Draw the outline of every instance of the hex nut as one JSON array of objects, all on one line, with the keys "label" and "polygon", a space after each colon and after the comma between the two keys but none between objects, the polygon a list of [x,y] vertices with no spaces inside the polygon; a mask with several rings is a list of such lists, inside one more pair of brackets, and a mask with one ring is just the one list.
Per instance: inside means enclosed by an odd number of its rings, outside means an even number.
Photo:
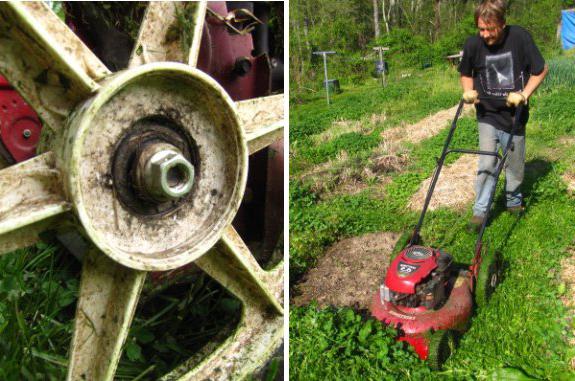
[{"label": "hex nut", "polygon": [[195,177],[195,168],[175,147],[164,144],[152,148],[140,157],[140,163],[139,167],[141,184],[150,197],[157,201],[162,202],[178,199],[187,195],[191,190],[193,186]]}]

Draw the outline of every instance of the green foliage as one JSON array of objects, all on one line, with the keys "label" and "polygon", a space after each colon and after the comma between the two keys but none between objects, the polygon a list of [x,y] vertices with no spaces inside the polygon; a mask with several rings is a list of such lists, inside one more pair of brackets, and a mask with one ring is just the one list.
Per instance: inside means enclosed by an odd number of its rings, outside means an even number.
[{"label": "green foliage", "polygon": [[[60,251],[57,247],[40,243],[37,247],[0,256],[0,299],[4,301],[0,305],[0,380],[65,380],[68,362],[68,350],[72,336],[72,327],[79,288],[81,264],[68,253]],[[203,276],[197,276],[164,290],[151,291],[140,301],[116,375],[116,380],[154,380],[165,374],[190,357],[218,333],[237,324],[241,311],[240,303],[213,280]]]},{"label": "green foliage", "polygon": [[542,91],[550,91],[559,88],[575,88],[575,72],[572,67],[575,65],[575,57],[557,57],[548,61],[549,71],[547,76],[541,87]]},{"label": "green foliage", "polygon": [[[421,69],[424,64],[432,63],[443,67],[447,65],[445,57],[460,51],[466,38],[477,33],[473,16],[477,1],[441,1],[438,26],[434,5],[431,1],[407,3],[397,2],[391,13],[387,1],[386,8],[390,13],[388,23],[391,29],[387,32],[379,9],[380,39],[375,38],[373,19],[373,2],[365,0],[349,0],[334,2],[315,0],[290,0],[290,87],[293,96],[301,97],[303,93],[311,89],[319,92],[323,78],[323,66],[318,62],[314,64],[311,52],[319,50],[336,50],[338,54],[329,58],[330,78],[336,78],[345,84],[358,84],[370,80],[376,57],[370,47],[378,45],[391,47],[385,58],[390,65],[390,73],[403,72],[408,69]],[[520,25],[530,32],[544,55],[554,54],[561,49],[556,35],[561,9],[575,6],[571,0],[510,0],[507,18],[508,24]]]},{"label": "green foliage", "polygon": [[349,153],[357,153],[374,147],[378,145],[380,141],[379,135],[375,133],[365,135],[355,132],[351,132],[339,136],[336,138],[326,143],[309,149],[302,152],[302,157],[312,164],[319,164],[333,158],[340,152],[344,150]]},{"label": "green foliage", "polygon": [[[424,364],[411,363],[402,367],[421,379],[525,379],[529,377],[539,379],[566,380],[574,378],[569,362],[575,352],[566,342],[573,337],[571,324],[566,319],[568,312],[559,299],[566,291],[566,287],[559,277],[560,262],[569,252],[575,231],[575,199],[567,193],[566,186],[561,177],[566,168],[573,168],[574,147],[559,143],[562,139],[574,137],[575,116],[572,112],[572,87],[556,82],[531,99],[531,118],[527,128],[527,165],[523,189],[527,210],[524,217],[518,218],[504,212],[504,190],[499,187],[488,229],[484,239],[492,248],[501,251],[504,263],[503,281],[497,288],[489,303],[475,312],[470,329],[463,337],[459,348],[445,366],[444,371],[421,375],[417,371],[428,371]],[[390,175],[392,181],[384,187],[385,199],[373,199],[368,190],[353,196],[340,196],[323,201],[303,184],[292,179],[293,194],[301,194],[290,205],[290,265],[292,274],[303,273],[324,252],[327,246],[346,236],[353,236],[375,231],[403,231],[416,223],[418,213],[410,211],[406,206],[409,199],[433,170],[447,133],[443,131],[438,135],[408,147],[407,171]],[[349,324],[354,349],[359,346],[359,333],[366,323],[362,320],[340,324],[342,311],[329,309],[318,311],[314,306],[292,309],[290,313],[290,352],[294,379],[357,379],[406,378],[388,369],[381,375],[377,366],[366,366],[358,374],[362,355],[349,350],[336,339],[342,325]],[[471,214],[470,206],[464,211],[441,209],[428,212],[422,234],[424,240],[451,253],[459,263],[470,263],[476,236],[467,232],[466,224]],[[475,148],[477,144],[476,124],[473,118],[463,118],[454,137],[454,147]],[[405,82],[407,92],[417,92],[416,83]],[[564,61],[566,73],[575,71],[575,64]],[[339,365],[343,360],[350,365],[343,371]],[[416,108],[431,100],[420,98]],[[308,104],[292,109],[292,118],[302,106],[312,107]],[[457,74],[452,72],[452,81],[457,82]],[[448,164],[458,157],[448,158]],[[395,344],[389,341],[388,350]]]},{"label": "green foliage", "polygon": [[369,380],[422,380],[432,373],[411,350],[405,351],[405,344],[395,341],[396,331],[383,327],[379,321],[371,319],[366,320],[350,309],[328,310],[318,310],[314,304],[308,307],[291,309],[290,324],[290,380]]},{"label": "green foliage", "polygon": [[374,46],[385,46],[390,48],[390,51],[385,54],[391,57],[391,62],[401,63],[408,66],[415,67],[420,67],[424,62],[432,59],[432,44],[424,36],[415,34],[410,30],[406,28],[394,28],[389,34],[385,34],[378,40],[374,41]]}]

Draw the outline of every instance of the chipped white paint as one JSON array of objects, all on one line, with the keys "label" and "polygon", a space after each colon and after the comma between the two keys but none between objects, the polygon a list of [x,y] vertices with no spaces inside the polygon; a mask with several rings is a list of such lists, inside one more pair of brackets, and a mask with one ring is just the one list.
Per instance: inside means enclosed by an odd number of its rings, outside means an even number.
[{"label": "chipped white paint", "polygon": [[[202,255],[219,240],[223,230],[233,219],[242,199],[247,176],[247,148],[244,133],[239,125],[231,99],[213,79],[200,71],[179,63],[153,63],[120,73],[104,84],[101,90],[74,117],[61,156],[68,178],[66,189],[85,230],[92,240],[104,253],[123,265],[139,270],[156,271],[173,269],[187,264]],[[195,141],[198,148],[200,167],[195,176],[191,202],[185,204],[173,215],[156,218],[138,216],[119,205],[114,191],[107,181],[96,180],[109,178],[114,149],[124,134],[137,121],[149,115],[162,115],[175,120]]]},{"label": "chipped white paint", "polygon": [[46,124],[54,130],[61,129],[65,118],[74,106],[88,94],[98,90],[98,85],[95,81],[109,74],[108,70],[99,60],[61,20],[42,2],[16,2],[0,2],[0,71],[38,113]]},{"label": "chipped white paint", "polygon": [[249,153],[252,154],[268,146],[275,141],[283,138],[284,128],[285,123],[284,116],[284,94],[270,96],[257,98],[236,102],[239,117],[247,136]]},{"label": "chipped white paint", "polygon": [[197,3],[193,17],[194,21],[194,25],[192,41],[189,51],[188,59],[187,61],[190,66],[196,67],[199,56],[200,49],[202,37],[202,33],[204,29],[204,25],[206,16],[207,4],[207,0],[202,0]]},{"label": "chipped white paint", "polygon": [[62,213],[70,209],[70,205],[66,200],[63,193],[60,172],[54,167],[54,155],[49,152],[19,164],[0,170],[0,237],[9,232]]},{"label": "chipped white paint", "polygon": [[84,259],[79,299],[74,324],[74,335],[72,341],[70,363],[69,363],[67,380],[72,381],[97,380],[105,381],[113,380],[116,368],[121,355],[121,349],[127,337],[131,323],[146,276],[145,272],[131,270],[111,260],[96,249],[92,249]]},{"label": "chipped white paint", "polygon": [[[191,2],[164,2],[158,1],[149,3],[145,13],[136,43],[130,59],[129,68],[133,68],[148,63],[169,61],[187,63],[194,68],[197,62],[207,5],[207,1]],[[191,47],[183,47],[182,36],[187,33],[184,29],[190,25],[194,26],[190,33]],[[190,20],[185,19],[189,14]]]}]

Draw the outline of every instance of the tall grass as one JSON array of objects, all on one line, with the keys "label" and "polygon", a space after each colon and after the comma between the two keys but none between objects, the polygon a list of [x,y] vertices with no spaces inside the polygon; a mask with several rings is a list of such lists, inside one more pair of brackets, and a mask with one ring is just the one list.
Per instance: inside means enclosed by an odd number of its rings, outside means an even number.
[{"label": "tall grass", "polygon": [[554,58],[548,61],[549,72],[545,80],[541,86],[541,90],[548,91],[559,88],[575,88],[575,56],[565,56]]}]

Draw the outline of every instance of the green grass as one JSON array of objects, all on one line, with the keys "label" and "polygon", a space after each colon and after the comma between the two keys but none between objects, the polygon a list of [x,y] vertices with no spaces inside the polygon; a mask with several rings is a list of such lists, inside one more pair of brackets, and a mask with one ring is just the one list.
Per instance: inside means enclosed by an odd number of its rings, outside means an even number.
[{"label": "green grass", "polygon": [[575,57],[571,56],[562,56],[549,60],[548,64],[549,68],[549,72],[545,81],[542,85],[542,90],[554,89],[560,86],[572,87],[575,86],[575,73],[573,70],[573,65],[575,65]]},{"label": "green grass", "polygon": [[[369,86],[346,88],[343,93],[333,97],[331,105],[327,105],[324,99],[318,97],[294,108],[298,111],[290,113],[290,149],[293,153],[290,162],[290,175],[293,176],[312,165],[318,164],[333,158],[341,151],[346,151],[348,155],[355,156],[376,146],[381,140],[379,133],[385,129],[395,126],[402,122],[414,122],[426,116],[454,105],[457,101],[459,91],[456,84],[448,79],[455,73],[452,69],[435,68],[404,78],[395,78],[384,88],[373,84]],[[359,120],[362,125],[371,127],[367,135],[355,132],[345,134],[326,142],[315,142],[312,137],[330,128],[333,122],[339,120]],[[386,114],[385,122],[370,126],[369,117],[373,114]]]},{"label": "green grass", "polygon": [[[35,247],[4,255],[0,259],[0,297],[3,302],[0,306],[0,380],[61,380],[65,379],[81,270],[81,264],[70,254],[53,245],[42,244]],[[240,302],[228,293],[214,281],[204,275],[183,278],[163,289],[148,282],[143,296],[140,300],[116,375],[115,380],[156,380],[190,357],[216,335],[237,325],[241,311]]]},{"label": "green grass", "polygon": [[[504,212],[502,188],[498,194],[491,222],[484,239],[502,252],[506,263],[503,283],[499,286],[488,306],[475,312],[471,327],[462,340],[459,348],[441,373],[426,373],[426,365],[414,361],[385,359],[399,364],[417,379],[490,379],[494,373],[505,374],[504,368],[513,368],[535,378],[557,380],[575,378],[569,363],[575,352],[565,341],[572,336],[572,328],[567,318],[571,313],[561,303],[559,296],[566,291],[559,278],[560,260],[568,255],[567,248],[574,244],[575,232],[575,201],[567,192],[561,176],[565,170],[573,167],[572,160],[575,148],[557,143],[561,137],[575,136],[575,116],[572,112],[571,86],[567,83],[546,88],[533,98],[531,118],[527,130],[527,169],[523,189],[528,211],[524,217],[517,219]],[[328,246],[341,238],[377,231],[401,231],[415,224],[418,213],[407,210],[406,205],[409,198],[418,188],[421,182],[431,174],[445,137],[445,132],[407,148],[410,159],[407,172],[392,175],[392,182],[385,187],[385,199],[374,199],[368,190],[356,195],[340,196],[323,201],[301,182],[293,180],[290,187],[290,269],[293,279],[311,267]],[[290,345],[291,368],[295,379],[354,379],[359,365],[350,365],[344,372],[338,365],[327,366],[329,362],[347,361],[352,364],[360,354],[345,354],[337,349],[346,346],[337,340],[320,349],[316,333],[325,334],[326,330],[306,323],[307,319],[329,319],[323,313],[336,319],[341,310],[319,310],[314,306],[294,310],[290,315],[290,343],[297,342],[299,346]],[[442,209],[428,213],[422,234],[426,241],[453,254],[458,262],[471,262],[475,236],[466,232],[465,225],[471,213],[470,204],[467,210],[460,212]],[[476,127],[472,119],[462,120],[453,145],[475,148],[477,142]],[[398,378],[406,378],[372,362],[363,371],[367,378],[383,378],[382,373]],[[355,323],[346,323],[360,331],[367,321],[359,318]],[[392,333],[371,324],[373,330],[392,337]],[[296,106],[290,113],[295,118],[300,109]],[[345,328],[337,328],[333,336]],[[456,74],[450,80],[457,83]]]},{"label": "green grass", "polygon": [[[290,314],[290,379],[295,380],[400,380],[420,380],[429,376],[430,372],[413,352],[405,350],[404,344],[394,341],[392,329],[382,328],[380,323],[374,319],[365,320],[351,309],[336,310],[332,309],[319,310],[313,305],[309,307],[294,308]],[[314,333],[301,336],[301,332]]]}]

